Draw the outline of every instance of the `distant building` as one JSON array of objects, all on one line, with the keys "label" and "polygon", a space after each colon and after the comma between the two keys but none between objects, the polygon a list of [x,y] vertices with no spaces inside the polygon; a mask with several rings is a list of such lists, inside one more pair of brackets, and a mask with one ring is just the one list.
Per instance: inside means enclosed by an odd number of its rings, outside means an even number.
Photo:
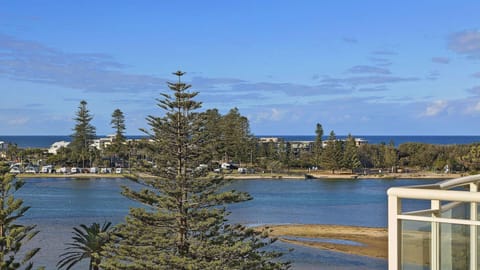
[{"label": "distant building", "polygon": [[309,152],[313,150],[314,142],[312,141],[293,141],[289,143],[291,146],[292,152],[296,153],[305,152]]},{"label": "distant building", "polygon": [[108,136],[104,138],[100,138],[93,140],[93,142],[91,145],[91,146],[96,148],[99,150],[105,149],[106,148],[112,144],[115,138],[115,135],[106,135]]},{"label": "distant building", "polygon": [[56,155],[58,150],[63,147],[67,147],[70,143],[70,142],[63,141],[59,141],[52,144],[50,148],[48,149],[48,153],[50,153]]},{"label": "distant building", "polygon": [[[362,145],[368,144],[368,141],[364,139],[360,138],[354,138],[355,142],[355,145],[358,147]],[[330,140],[324,140],[326,141],[322,141],[322,148],[325,148],[330,142]],[[337,141],[347,142],[347,139],[337,139]]]},{"label": "distant building", "polygon": [[0,158],[6,158],[6,153],[8,149],[8,143],[4,142],[5,141],[0,141]]},{"label": "distant building", "polygon": [[260,137],[259,140],[260,143],[277,143],[281,141],[281,139],[277,137]]}]

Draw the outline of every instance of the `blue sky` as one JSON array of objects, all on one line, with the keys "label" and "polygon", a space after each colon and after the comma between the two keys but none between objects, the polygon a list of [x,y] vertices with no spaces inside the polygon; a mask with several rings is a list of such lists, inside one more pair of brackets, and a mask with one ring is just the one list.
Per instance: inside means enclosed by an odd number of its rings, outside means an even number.
[{"label": "blue sky", "polygon": [[321,123],[327,133],[332,129],[338,134],[371,135],[480,135],[480,27],[478,19],[479,1],[238,1],[0,1],[0,122],[0,135],[66,135],[72,133],[74,115],[81,100],[87,100],[98,134],[114,133],[109,124],[112,112],[118,107],[125,113],[128,134],[141,134],[139,128],[147,128],[146,115],[162,115],[154,100],[166,90],[166,81],[176,79],[170,74],[179,69],[187,72],[186,78],[200,94],[197,98],[204,103],[203,109],[217,108],[223,113],[236,106],[249,120],[253,134],[314,135],[315,123]]}]

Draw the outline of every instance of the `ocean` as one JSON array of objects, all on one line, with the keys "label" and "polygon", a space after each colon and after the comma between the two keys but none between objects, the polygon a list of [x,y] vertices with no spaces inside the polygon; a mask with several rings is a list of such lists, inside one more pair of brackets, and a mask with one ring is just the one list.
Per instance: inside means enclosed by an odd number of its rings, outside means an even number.
[{"label": "ocean", "polygon": [[[421,136],[414,135],[410,136],[402,135],[355,135],[356,138],[361,138],[367,141],[371,144],[390,143],[391,141],[397,146],[404,143],[411,142],[434,144],[440,145],[461,144],[468,144],[480,142],[480,136],[463,136],[459,135],[453,136],[444,136],[440,135],[428,136],[423,135]],[[18,147],[23,148],[49,148],[54,142],[61,141],[70,141],[71,137],[67,135],[37,136],[6,136],[0,135],[0,140],[9,143],[17,144]],[[274,135],[264,135],[256,137],[277,137],[282,138],[287,141],[311,141],[315,140],[315,136],[306,135],[302,136]],[[134,136],[126,136],[130,139],[134,139],[145,138],[145,136],[136,135]],[[338,138],[343,139],[347,137],[339,134]],[[324,135],[324,140],[328,139],[328,137]]]},{"label": "ocean", "polygon": [[[286,180],[276,181],[260,180],[235,180],[227,188],[251,193],[253,200],[228,206],[231,213],[228,221],[252,226],[266,224],[333,224],[378,227],[387,227],[387,199],[386,190],[393,186],[429,184],[433,180],[363,180],[359,181],[345,180],[330,181],[314,180]],[[61,178],[35,178],[26,180],[26,184],[16,195],[24,200],[31,208],[22,219],[27,224],[37,224],[37,228],[40,232],[29,245],[33,247],[42,247],[34,260],[36,266],[46,265],[46,269],[54,269],[60,254],[64,252],[65,244],[71,241],[73,227],[81,224],[102,223],[109,220],[115,224],[123,221],[130,207],[137,207],[141,205],[120,195],[121,186],[125,185],[135,188],[136,184],[126,179],[83,179]],[[382,270],[387,268],[387,260],[345,254],[277,242],[274,247],[282,251],[294,250],[286,255],[284,259],[293,261],[293,269],[300,270],[320,269],[327,270]],[[420,209],[419,202],[408,202],[403,206],[407,209]],[[87,265],[83,263],[72,269],[86,269]],[[423,207],[428,207],[428,203],[421,201]]]}]

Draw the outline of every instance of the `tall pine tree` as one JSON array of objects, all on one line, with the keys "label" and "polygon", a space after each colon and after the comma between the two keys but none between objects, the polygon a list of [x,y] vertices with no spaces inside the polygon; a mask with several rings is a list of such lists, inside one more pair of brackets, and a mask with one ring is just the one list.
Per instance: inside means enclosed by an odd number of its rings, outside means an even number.
[{"label": "tall pine tree", "polygon": [[336,169],[340,169],[342,164],[343,158],[343,146],[341,141],[337,140],[336,136],[333,130],[330,133],[325,149],[323,150],[322,159],[322,164],[324,168],[332,170],[333,175],[334,174]]},{"label": "tall pine tree", "polygon": [[123,112],[119,109],[117,109],[112,113],[111,126],[115,131],[115,135],[113,139],[112,144],[105,149],[105,153],[110,156],[110,166],[116,166],[118,161],[122,161],[122,166],[124,165],[124,161],[128,155],[125,133],[126,126],[125,123],[125,118]]},{"label": "tall pine tree", "polygon": [[156,169],[152,173],[157,177],[146,179],[135,179],[149,188],[138,191],[125,187],[123,193],[126,197],[145,204],[146,208],[132,208],[124,224],[119,225],[115,241],[107,245],[101,268],[106,269],[260,269],[286,269],[288,265],[277,260],[279,254],[264,248],[272,241],[266,238],[265,232],[260,233],[240,225],[233,225],[226,223],[227,212],[225,208],[226,204],[244,201],[250,199],[248,194],[232,191],[220,191],[226,182],[220,177],[205,177],[202,170],[197,169],[207,144],[203,132],[204,122],[196,111],[202,104],[192,99],[199,93],[187,91],[191,86],[180,81],[183,72],[179,71],[173,74],[179,77],[177,83],[167,83],[173,95],[162,94],[163,99],[158,99],[158,105],[165,113],[163,117],[149,116],[147,119],[151,128],[148,132],[154,144]]},{"label": "tall pine tree", "polygon": [[116,109],[112,114],[111,124],[113,129],[115,130],[115,135],[114,142],[117,143],[121,143],[125,142],[126,139],[124,134],[125,132],[126,127],[125,122],[125,118],[123,113],[120,109]]},{"label": "tall pine tree", "polygon": [[352,173],[353,173],[355,169],[360,168],[361,164],[358,151],[358,147],[356,146],[356,142],[354,137],[350,134],[349,134],[346,140],[345,145],[344,156],[343,154],[344,160],[344,167],[350,169]]},{"label": "tall pine tree", "polygon": [[322,125],[319,123],[316,124],[316,129],[315,131],[316,135],[314,143],[314,147],[313,151],[314,157],[314,162],[315,166],[319,166],[321,161],[321,157],[323,149],[323,144],[322,140],[324,133]]},{"label": "tall pine tree", "polygon": [[93,117],[87,108],[87,103],[85,100],[81,100],[78,110],[74,119],[76,122],[72,136],[72,141],[69,146],[74,152],[77,158],[77,161],[81,161],[83,167],[85,167],[85,161],[90,158],[91,154],[90,146],[96,136],[96,129],[91,123]]}]

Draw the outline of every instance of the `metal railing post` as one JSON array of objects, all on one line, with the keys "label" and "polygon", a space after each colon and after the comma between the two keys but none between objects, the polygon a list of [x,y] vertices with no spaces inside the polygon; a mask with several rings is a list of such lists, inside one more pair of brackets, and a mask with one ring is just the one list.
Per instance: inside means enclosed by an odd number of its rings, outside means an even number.
[{"label": "metal railing post", "polygon": [[[478,253],[477,255],[478,243],[478,227],[475,225],[470,225],[470,270],[476,270],[478,262],[477,260]],[[477,221],[478,219],[478,204],[475,202],[471,202],[470,205],[470,220]],[[478,192],[478,184],[476,183],[470,183],[470,192]]]},{"label": "metal railing post", "polygon": [[[432,221],[431,224],[431,253],[430,258],[431,262],[431,270],[439,270],[440,268],[440,223],[436,221]],[[439,217],[440,213],[440,201],[438,200],[431,200],[431,205],[432,215],[431,213],[432,218]]]},{"label": "metal railing post", "polygon": [[401,229],[401,221],[397,217],[398,214],[401,214],[401,202],[398,197],[393,195],[389,195],[388,198],[388,270],[399,270],[401,265],[400,259],[401,253],[400,245]]}]

